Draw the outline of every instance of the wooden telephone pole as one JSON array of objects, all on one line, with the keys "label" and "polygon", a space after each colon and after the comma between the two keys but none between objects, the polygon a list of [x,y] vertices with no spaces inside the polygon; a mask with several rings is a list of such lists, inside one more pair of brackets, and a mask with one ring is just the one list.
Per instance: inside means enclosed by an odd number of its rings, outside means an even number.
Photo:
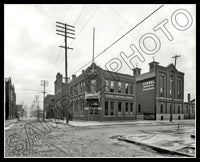
[{"label": "wooden telephone pole", "polygon": [[[57,27],[63,30],[57,30],[57,29],[55,30],[59,33],[55,33],[57,34],[64,37],[65,42],[65,46],[58,46],[65,49],[65,74],[67,89],[68,89],[67,92],[67,96],[69,96],[69,91],[68,87],[69,89],[68,82],[68,74],[67,70],[68,72],[67,63],[67,51],[68,49],[73,50],[73,48],[68,47],[67,44],[67,38],[74,39],[76,38],[73,37],[68,35],[75,35],[75,31],[74,29],[75,27],[71,25],[65,24],[67,23],[56,22],[58,25],[55,26]],[[66,121],[68,124],[68,110],[66,110]]]},{"label": "wooden telephone pole", "polygon": [[181,56],[182,55],[174,55],[176,56],[171,57],[175,59],[175,63],[174,64],[176,68],[176,62],[177,58]]},{"label": "wooden telephone pole", "polygon": [[44,112],[45,106],[45,96],[46,90],[45,92],[45,87],[48,86],[48,81],[44,80],[41,80],[41,86],[44,86],[44,90],[42,91],[43,95],[43,121],[44,119],[44,114],[45,110]]}]

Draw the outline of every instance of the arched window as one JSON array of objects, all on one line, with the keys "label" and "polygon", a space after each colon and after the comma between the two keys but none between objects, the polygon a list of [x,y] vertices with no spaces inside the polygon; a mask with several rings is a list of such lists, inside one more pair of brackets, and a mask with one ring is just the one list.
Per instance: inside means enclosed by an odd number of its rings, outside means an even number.
[{"label": "arched window", "polygon": [[170,84],[169,93],[171,99],[173,96],[173,75],[171,73],[170,78]]}]

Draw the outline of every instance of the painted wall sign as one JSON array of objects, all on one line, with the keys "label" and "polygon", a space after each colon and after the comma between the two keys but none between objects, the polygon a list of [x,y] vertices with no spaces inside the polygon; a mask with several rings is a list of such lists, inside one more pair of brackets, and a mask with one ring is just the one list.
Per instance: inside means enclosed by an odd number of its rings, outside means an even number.
[{"label": "painted wall sign", "polygon": [[154,80],[149,81],[143,82],[143,91],[147,91],[155,89],[154,88]]}]

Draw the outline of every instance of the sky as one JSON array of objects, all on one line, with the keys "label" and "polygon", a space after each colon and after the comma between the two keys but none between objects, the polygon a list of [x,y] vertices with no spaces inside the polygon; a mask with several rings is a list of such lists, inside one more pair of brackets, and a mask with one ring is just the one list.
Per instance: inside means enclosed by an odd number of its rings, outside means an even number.
[{"label": "sky", "polygon": [[[196,98],[196,5],[188,4],[190,5],[170,5],[164,4],[159,10],[160,4],[81,4],[15,4],[5,4],[4,10],[4,77],[11,77],[14,84],[17,97],[17,105],[22,103],[29,107],[32,105],[36,95],[39,95],[40,106],[42,107],[43,98],[41,80],[48,80],[48,85],[47,89],[48,94],[54,94],[54,83],[57,72],[65,75],[64,56],[64,49],[58,46],[64,45],[64,38],[56,34],[56,21],[62,22],[75,26],[75,39],[68,39],[68,46],[75,50],[68,50],[68,77],[71,78],[72,74],[80,75],[81,71],[87,68],[91,64],[85,65],[92,59],[93,43],[93,29],[95,26],[95,42],[94,55],[98,56],[95,60],[96,64],[104,69],[106,64],[111,60],[115,58],[120,59],[122,63],[122,67],[118,72],[133,75],[132,71],[120,56],[121,51],[125,53],[127,57],[133,53],[129,45],[135,45],[142,54],[145,61],[141,62],[138,58],[132,61],[136,65],[143,70],[140,72],[144,73],[149,71],[149,67],[148,63],[152,61],[154,56],[155,61],[159,62],[161,66],[166,66],[175,61],[171,58],[176,54],[182,56],[177,59],[177,70],[185,73],[184,80],[184,100],[187,101],[187,93],[191,93],[191,99]],[[147,54],[143,52],[140,46],[140,40],[144,35],[149,33],[154,34],[160,41],[160,49],[154,54]],[[191,20],[191,25],[185,30],[178,30],[173,23],[172,15],[179,9],[187,11],[193,19],[189,19],[180,13],[175,16],[176,22],[183,26],[187,26]],[[152,29],[164,20],[167,21],[166,27],[173,37],[172,41],[168,40],[161,30],[155,31]],[[144,42],[146,47],[150,50],[154,50],[157,46],[153,43],[152,39],[147,38]],[[121,37],[121,39],[111,46],[109,46]]]}]

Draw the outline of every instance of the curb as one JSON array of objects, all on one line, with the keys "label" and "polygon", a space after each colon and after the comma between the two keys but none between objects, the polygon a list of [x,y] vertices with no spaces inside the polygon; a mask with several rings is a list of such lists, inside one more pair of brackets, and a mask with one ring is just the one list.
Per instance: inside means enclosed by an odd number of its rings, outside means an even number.
[{"label": "curb", "polygon": [[162,148],[155,146],[150,145],[145,143],[135,141],[127,139],[126,138],[121,136],[122,137],[118,137],[118,140],[127,141],[125,142],[134,143],[135,144],[149,147],[161,153],[169,153],[175,155],[173,154],[178,155],[190,157],[195,157],[192,155],[183,153],[176,151],[174,151]]},{"label": "curb", "polygon": [[122,125],[138,125],[136,126],[144,125],[148,125],[155,126],[164,124],[167,125],[177,125],[177,123],[118,123],[114,124],[116,123],[112,124],[108,124],[96,125],[88,125],[82,126],[70,124],[70,122],[68,123],[70,126],[79,127],[94,127],[103,126],[107,126]]}]

